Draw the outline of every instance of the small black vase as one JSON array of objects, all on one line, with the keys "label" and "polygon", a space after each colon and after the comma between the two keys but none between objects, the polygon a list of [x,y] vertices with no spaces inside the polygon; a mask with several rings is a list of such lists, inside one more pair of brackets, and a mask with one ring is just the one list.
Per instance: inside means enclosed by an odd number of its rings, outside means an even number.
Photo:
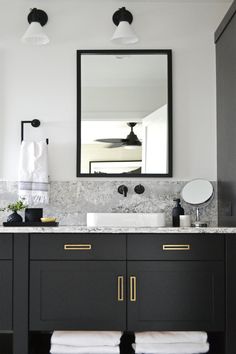
[{"label": "small black vase", "polygon": [[11,223],[16,222],[14,223],[18,222],[19,223],[23,221],[22,217],[15,211],[13,213],[8,216],[7,221],[8,222],[13,222]]}]

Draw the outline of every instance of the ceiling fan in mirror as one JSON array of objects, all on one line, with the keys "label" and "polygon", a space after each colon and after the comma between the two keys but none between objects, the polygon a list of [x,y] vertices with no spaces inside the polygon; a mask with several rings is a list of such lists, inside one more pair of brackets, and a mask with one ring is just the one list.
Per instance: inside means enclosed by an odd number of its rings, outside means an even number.
[{"label": "ceiling fan in mirror", "polygon": [[141,141],[138,139],[137,135],[133,132],[133,128],[135,127],[137,123],[135,122],[130,122],[126,124],[132,129],[125,139],[120,138],[113,138],[101,139],[97,139],[94,141],[106,143],[111,144],[106,147],[108,148],[114,148],[123,147],[127,149],[134,149],[142,145]]}]

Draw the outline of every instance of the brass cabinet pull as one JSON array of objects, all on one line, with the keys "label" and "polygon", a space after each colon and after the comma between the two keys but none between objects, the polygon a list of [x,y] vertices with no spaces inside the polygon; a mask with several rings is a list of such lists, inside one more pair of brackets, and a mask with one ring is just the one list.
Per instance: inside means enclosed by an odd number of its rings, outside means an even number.
[{"label": "brass cabinet pull", "polygon": [[166,251],[189,251],[190,249],[190,244],[181,244],[183,245],[175,244],[164,244],[163,246],[163,250]]},{"label": "brass cabinet pull", "polygon": [[117,286],[118,284],[118,289],[117,298],[119,302],[124,301],[124,277],[122,276],[118,276],[118,282]]},{"label": "brass cabinet pull", "polygon": [[90,250],[92,249],[92,245],[90,244],[64,244],[64,250],[70,251],[73,250]]},{"label": "brass cabinet pull", "polygon": [[136,290],[137,292],[136,285],[136,277],[134,276],[130,276],[130,300],[131,302],[135,302],[136,300]]}]

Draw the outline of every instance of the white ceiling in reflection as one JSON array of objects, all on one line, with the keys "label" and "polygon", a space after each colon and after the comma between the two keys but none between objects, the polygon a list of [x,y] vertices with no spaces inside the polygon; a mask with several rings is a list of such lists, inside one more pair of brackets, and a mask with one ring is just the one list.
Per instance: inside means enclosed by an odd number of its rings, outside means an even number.
[{"label": "white ceiling in reflection", "polygon": [[83,87],[113,87],[111,86],[119,87],[144,87],[159,86],[163,81],[166,82],[167,76],[167,55],[124,55],[118,54],[116,55],[82,55],[81,64],[82,70],[82,83]]}]

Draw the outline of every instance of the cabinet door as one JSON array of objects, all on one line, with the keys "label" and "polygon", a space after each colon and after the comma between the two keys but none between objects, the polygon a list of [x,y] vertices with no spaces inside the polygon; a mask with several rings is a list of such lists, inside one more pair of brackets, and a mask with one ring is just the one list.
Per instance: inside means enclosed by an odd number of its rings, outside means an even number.
[{"label": "cabinet door", "polygon": [[236,340],[235,336],[236,330],[236,276],[235,272],[236,266],[236,235],[227,235],[226,238],[226,342],[226,354],[236,354]]},{"label": "cabinet door", "polygon": [[74,329],[83,330],[124,330],[126,325],[125,282],[126,263],[122,261],[32,261],[30,273],[31,284],[30,289],[30,330]]},{"label": "cabinet door", "polygon": [[0,330],[8,330],[12,329],[12,261],[0,261]]},{"label": "cabinet door", "polygon": [[128,263],[128,330],[134,331],[157,330],[203,330],[216,331],[224,330],[224,267],[223,262],[181,262],[169,261],[163,262],[153,261],[144,261],[140,262],[130,261]]}]

